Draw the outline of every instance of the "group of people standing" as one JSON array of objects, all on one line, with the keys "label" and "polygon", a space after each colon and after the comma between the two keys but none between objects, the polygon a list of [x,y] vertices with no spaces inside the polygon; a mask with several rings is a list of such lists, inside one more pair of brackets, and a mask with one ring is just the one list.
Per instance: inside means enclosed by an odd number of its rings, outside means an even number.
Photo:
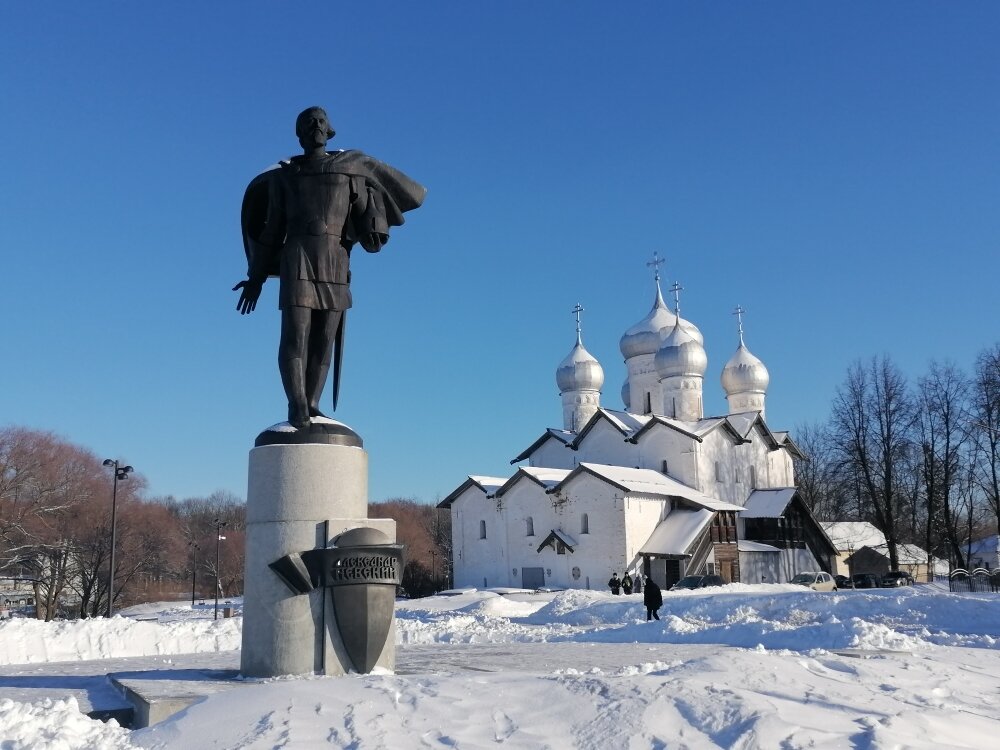
[{"label": "group of people standing", "polygon": [[609,589],[613,595],[639,593],[643,593],[643,599],[647,612],[647,621],[654,619],[659,620],[658,609],[663,605],[662,593],[658,585],[647,576],[642,576],[637,572],[634,578],[627,571],[620,580],[616,571],[608,582]]}]

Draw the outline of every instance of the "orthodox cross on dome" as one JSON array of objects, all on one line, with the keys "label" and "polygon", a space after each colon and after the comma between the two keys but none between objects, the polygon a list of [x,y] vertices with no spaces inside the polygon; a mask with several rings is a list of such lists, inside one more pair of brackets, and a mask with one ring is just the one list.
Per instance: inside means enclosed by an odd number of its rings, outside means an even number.
[{"label": "orthodox cross on dome", "polygon": [[685,289],[676,280],[669,290],[673,294],[675,303],[675,309],[674,311],[677,318],[680,318],[680,292]]},{"label": "orthodox cross on dome", "polygon": [[654,268],[654,278],[658,286],[660,279],[659,268],[665,261],[665,259],[659,257],[657,252],[654,251],[652,261],[646,263],[647,267],[651,267]]},{"label": "orthodox cross on dome", "polygon": [[585,310],[580,303],[577,303],[571,312],[575,315],[576,323],[576,330],[578,343],[582,343],[581,313]]},{"label": "orthodox cross on dome", "polygon": [[742,315],[747,311],[738,304],[732,314],[737,316],[738,324],[738,332],[741,346],[744,343],[743,336]]}]

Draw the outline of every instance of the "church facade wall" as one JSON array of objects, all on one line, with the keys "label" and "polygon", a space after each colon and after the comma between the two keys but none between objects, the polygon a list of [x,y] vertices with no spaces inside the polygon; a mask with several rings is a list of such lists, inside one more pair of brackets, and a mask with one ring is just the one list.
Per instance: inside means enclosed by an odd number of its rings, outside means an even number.
[{"label": "church facade wall", "polygon": [[[553,585],[584,589],[589,581],[590,588],[602,590],[613,572],[622,573],[626,565],[626,543],[624,501],[620,491],[603,481],[583,472],[569,482],[560,493],[547,496],[552,500],[553,517],[578,544],[573,553],[565,555],[564,579],[555,581]],[[588,533],[582,533],[582,517],[587,514]],[[579,577],[574,578],[572,568],[579,568]]]},{"label": "church facade wall", "polygon": [[782,486],[794,486],[794,465],[790,454],[784,449],[771,451],[768,457],[768,470],[772,482],[771,486],[777,487]]},{"label": "church facade wall", "polygon": [[508,578],[505,574],[507,541],[505,524],[501,522],[502,515],[498,512],[496,501],[487,497],[483,491],[476,487],[471,487],[452,502],[451,509],[454,584],[459,587],[472,586],[481,588],[508,584]]},{"label": "church facade wall", "polygon": [[535,450],[529,458],[529,465],[533,467],[539,467],[571,469],[575,467],[576,452],[554,438],[550,438]]},{"label": "church facade wall", "polygon": [[578,462],[589,462],[622,466],[634,466],[634,445],[626,441],[623,434],[605,421],[601,419],[585,436],[576,452]]},{"label": "church facade wall", "polygon": [[638,439],[636,447],[636,464],[630,464],[660,472],[664,472],[664,462],[666,462],[666,473],[671,477],[693,487],[697,485],[697,462],[695,456],[697,441],[693,438],[661,425],[653,427]]}]

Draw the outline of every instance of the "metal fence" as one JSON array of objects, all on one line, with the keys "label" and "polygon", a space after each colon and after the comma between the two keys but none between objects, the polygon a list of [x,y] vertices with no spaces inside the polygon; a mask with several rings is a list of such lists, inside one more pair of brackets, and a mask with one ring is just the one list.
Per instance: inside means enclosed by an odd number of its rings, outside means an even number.
[{"label": "metal fence", "polygon": [[957,569],[952,571],[949,576],[949,589],[953,592],[1000,592],[1000,570],[990,570],[983,568],[977,568],[971,571]]}]

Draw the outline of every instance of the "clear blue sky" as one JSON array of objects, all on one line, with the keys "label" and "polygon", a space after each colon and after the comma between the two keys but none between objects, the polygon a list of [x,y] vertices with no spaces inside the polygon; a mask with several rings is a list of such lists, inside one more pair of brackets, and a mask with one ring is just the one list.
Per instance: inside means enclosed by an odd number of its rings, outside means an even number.
[{"label": "clear blue sky", "polygon": [[573,304],[584,304],[584,342],[607,372],[603,404],[621,408],[619,336],[650,309],[653,282],[646,264],[654,250],[667,259],[664,279],[685,285],[682,313],[702,329],[707,348],[706,411],[725,411],[718,373],[737,345],[732,307],[743,304],[748,345],[771,369],[768,420],[778,430],[823,418],[851,360],[888,353],[914,378],[933,356],[968,366],[978,350],[1000,339],[996,302],[1000,264],[1000,4],[990,2],[528,3],[57,2],[0,5],[0,229],[1,423],[52,430],[107,457],[122,457],[147,477],[151,495],[199,496],[221,488],[245,495],[247,453],[258,431],[286,416],[275,359],[279,317],[273,280],[252,317],[240,317],[231,288],[246,273],[238,221],[243,189],[259,170],[297,151],[293,117],[308,104],[325,105],[338,132],[333,147],[360,148],[400,168],[429,188],[428,197],[379,256],[356,255],[341,410],[335,414],[362,434],[370,454],[372,501],[402,495],[433,503],[472,473],[505,474],[510,459],[562,418],[553,372],[574,342]]}]

